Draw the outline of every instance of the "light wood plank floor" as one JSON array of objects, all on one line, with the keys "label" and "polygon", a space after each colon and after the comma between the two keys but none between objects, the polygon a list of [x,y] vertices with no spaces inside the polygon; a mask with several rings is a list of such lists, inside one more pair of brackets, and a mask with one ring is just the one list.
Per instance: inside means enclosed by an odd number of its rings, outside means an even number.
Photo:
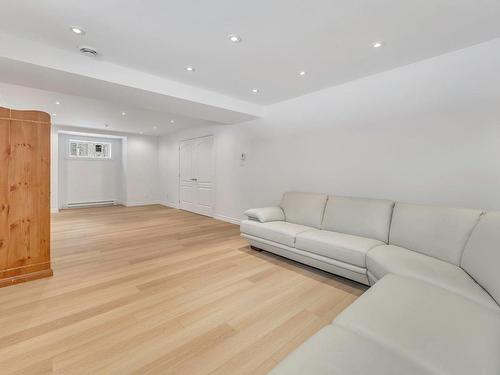
[{"label": "light wood plank floor", "polygon": [[0,374],[264,374],[308,337],[328,323],[365,290],[363,286],[292,262],[270,254],[253,250],[239,236],[238,226],[182,211],[159,206],[95,208],[66,211],[53,215],[52,246],[54,277],[0,289]]}]

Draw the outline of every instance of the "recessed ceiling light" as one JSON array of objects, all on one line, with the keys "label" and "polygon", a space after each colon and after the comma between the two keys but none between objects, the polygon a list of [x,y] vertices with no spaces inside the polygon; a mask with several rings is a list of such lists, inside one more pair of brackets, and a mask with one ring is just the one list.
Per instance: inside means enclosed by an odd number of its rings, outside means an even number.
[{"label": "recessed ceiling light", "polygon": [[126,116],[128,114],[126,112],[122,112],[121,114],[122,116]]},{"label": "recessed ceiling light", "polygon": [[253,89],[252,90],[253,93],[257,93],[260,91],[256,88],[255,88]]},{"label": "recessed ceiling light", "polygon": [[60,105],[60,102],[58,101],[55,102],[56,105]]},{"label": "recessed ceiling light", "polygon": [[378,42],[374,42],[373,45],[374,48],[379,48],[383,46],[383,42],[381,41],[376,41]]},{"label": "recessed ceiling light", "polygon": [[78,27],[71,27],[70,30],[74,33],[78,35],[85,35],[85,31],[82,29]]},{"label": "recessed ceiling light", "polygon": [[56,117],[58,115],[56,113],[52,113],[52,116]]},{"label": "recessed ceiling light", "polygon": [[299,74],[299,76],[304,76],[308,73],[305,71],[300,71]]},{"label": "recessed ceiling light", "polygon": [[196,69],[192,66],[186,66],[185,69],[190,72],[194,72],[195,70]]},{"label": "recessed ceiling light", "polygon": [[157,130],[155,129],[159,128],[155,125],[154,127],[153,125],[153,129]]},{"label": "recessed ceiling light", "polygon": [[173,119],[171,119],[170,122],[172,124],[174,124],[175,120]]},{"label": "recessed ceiling light", "polygon": [[103,125],[107,128],[109,127],[109,124],[107,124]]},{"label": "recessed ceiling light", "polygon": [[228,34],[228,38],[231,42],[235,43],[239,43],[243,40],[242,39],[239,35],[234,34],[230,34],[229,36]]}]

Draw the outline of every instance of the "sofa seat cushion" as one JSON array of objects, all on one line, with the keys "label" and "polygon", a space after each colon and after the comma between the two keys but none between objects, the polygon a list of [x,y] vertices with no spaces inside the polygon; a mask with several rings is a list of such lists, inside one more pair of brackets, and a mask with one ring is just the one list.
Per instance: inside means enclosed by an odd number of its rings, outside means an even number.
[{"label": "sofa seat cushion", "polygon": [[389,245],[374,248],[369,251],[367,257],[367,267],[369,273],[379,279],[390,273],[419,279],[446,289],[483,305],[498,308],[495,302],[482,287],[477,284],[467,273],[457,266],[404,248]]},{"label": "sofa seat cushion", "polygon": [[399,355],[389,349],[340,326],[328,325],[314,335],[276,366],[268,375],[401,375],[420,375],[433,374],[412,360]]},{"label": "sofa seat cushion", "polygon": [[354,302],[335,319],[335,323],[379,343],[385,347],[412,359],[438,374],[463,375],[477,374],[488,375],[500,374],[500,311],[487,308],[440,287],[412,278],[392,274],[386,276]]},{"label": "sofa seat cushion", "polygon": [[295,239],[298,234],[313,229],[306,226],[280,221],[261,223],[257,221],[249,220],[245,220],[241,222],[241,233],[261,238],[279,243],[291,247],[295,247]]},{"label": "sofa seat cushion", "polygon": [[311,230],[298,234],[295,247],[299,249],[307,251],[330,258],[347,263],[361,267],[366,268],[366,255],[369,250],[377,246],[384,245],[382,241],[341,233],[322,230]]}]

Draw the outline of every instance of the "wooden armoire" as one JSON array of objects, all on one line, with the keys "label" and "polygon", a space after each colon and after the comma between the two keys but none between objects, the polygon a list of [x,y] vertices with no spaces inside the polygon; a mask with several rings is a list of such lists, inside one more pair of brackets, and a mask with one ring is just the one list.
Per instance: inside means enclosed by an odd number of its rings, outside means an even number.
[{"label": "wooden armoire", "polygon": [[20,282],[51,276],[52,272],[50,260],[50,117],[47,113],[36,111],[21,111],[0,107],[0,287]]}]

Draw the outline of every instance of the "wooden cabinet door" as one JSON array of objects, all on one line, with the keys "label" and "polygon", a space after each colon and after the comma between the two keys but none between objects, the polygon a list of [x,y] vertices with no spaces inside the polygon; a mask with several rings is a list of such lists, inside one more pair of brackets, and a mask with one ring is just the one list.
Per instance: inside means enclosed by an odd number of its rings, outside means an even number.
[{"label": "wooden cabinet door", "polygon": [[27,121],[11,120],[11,132],[10,136],[11,144],[11,153],[9,170],[10,202],[9,224],[10,232],[10,246],[8,262],[12,268],[25,267],[29,265],[34,265],[48,261],[49,234],[48,227],[50,211],[48,204],[48,186],[49,172],[47,168],[50,155],[47,155],[47,139],[49,139],[48,124],[40,124]]},{"label": "wooden cabinet door", "polygon": [[8,260],[9,234],[10,234],[8,221],[9,205],[9,182],[8,182],[10,158],[10,119],[0,119],[0,278],[2,278],[2,271],[8,269]]},{"label": "wooden cabinet door", "polygon": [[50,258],[50,123],[37,121],[37,112],[24,112],[11,111],[19,116],[12,120],[0,119],[0,275],[0,287],[17,282],[51,275]]}]

